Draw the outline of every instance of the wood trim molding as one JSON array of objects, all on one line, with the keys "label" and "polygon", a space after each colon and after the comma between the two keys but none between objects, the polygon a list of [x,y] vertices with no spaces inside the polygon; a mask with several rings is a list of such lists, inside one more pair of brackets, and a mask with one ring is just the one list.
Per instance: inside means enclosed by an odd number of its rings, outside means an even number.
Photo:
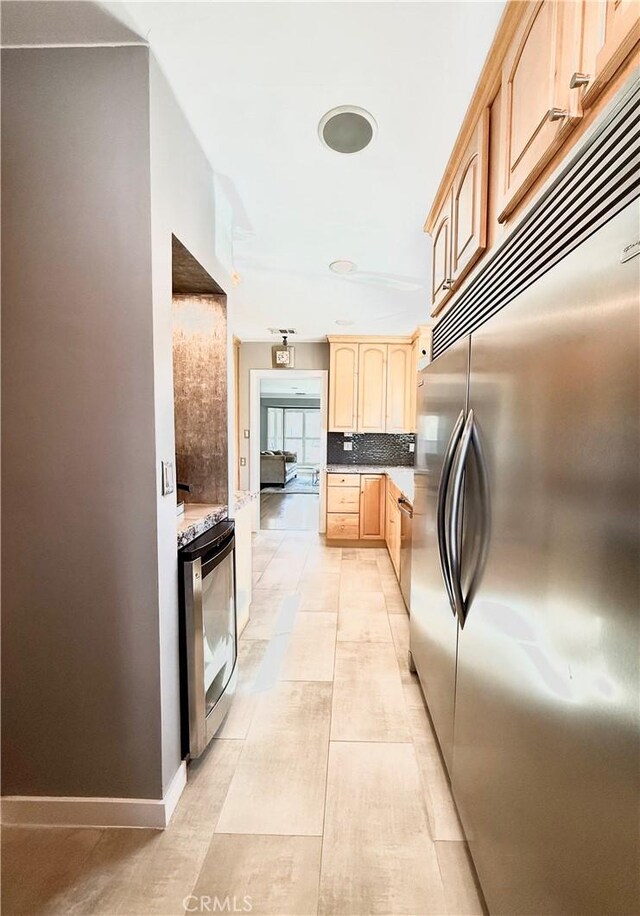
[{"label": "wood trim molding", "polygon": [[328,343],[372,343],[385,344],[389,343],[394,344],[410,344],[413,339],[412,335],[331,335],[326,338]]},{"label": "wood trim molding", "polygon": [[424,225],[424,232],[431,233],[448,191],[483,110],[491,105],[500,87],[503,62],[507,51],[519,27],[531,4],[531,0],[508,0],[486,59],[439,186]]},{"label": "wood trim molding", "polygon": [[162,799],[99,798],[85,797],[33,797],[9,796],[2,798],[2,824],[27,825],[95,827],[128,827],[162,829],[167,827],[187,782],[186,764],[183,760]]}]

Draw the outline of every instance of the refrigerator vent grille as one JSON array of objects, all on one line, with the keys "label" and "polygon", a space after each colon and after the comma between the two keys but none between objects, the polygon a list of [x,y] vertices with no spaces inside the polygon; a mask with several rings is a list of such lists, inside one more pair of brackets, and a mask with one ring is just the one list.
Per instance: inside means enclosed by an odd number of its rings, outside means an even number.
[{"label": "refrigerator vent grille", "polygon": [[493,255],[433,329],[433,359],[462,337],[474,331],[640,195],[640,80],[636,80],[602,124],[546,190],[541,199]]}]

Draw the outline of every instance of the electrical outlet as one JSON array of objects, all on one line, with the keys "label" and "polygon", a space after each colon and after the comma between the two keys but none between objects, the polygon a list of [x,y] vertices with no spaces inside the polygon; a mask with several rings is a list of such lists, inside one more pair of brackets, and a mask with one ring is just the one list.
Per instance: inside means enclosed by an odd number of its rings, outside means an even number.
[{"label": "electrical outlet", "polygon": [[244,437],[245,439],[249,439],[250,437],[250,430],[248,429],[244,429]]},{"label": "electrical outlet", "polygon": [[240,460],[240,466],[245,467],[247,462],[245,457],[241,457]]},{"label": "electrical outlet", "polygon": [[346,432],[343,435],[345,440],[346,439],[352,439],[353,437],[353,433],[349,432]]},{"label": "electrical outlet", "polygon": [[174,466],[173,461],[161,461],[162,481],[162,495],[171,495],[174,491]]},{"label": "electrical outlet", "polygon": [[352,451],[353,449],[353,445],[352,441],[347,441],[343,442],[343,450],[346,451]]},{"label": "electrical outlet", "polygon": [[410,453],[414,453],[415,451],[415,443],[411,442],[413,443],[409,443],[409,451]]}]

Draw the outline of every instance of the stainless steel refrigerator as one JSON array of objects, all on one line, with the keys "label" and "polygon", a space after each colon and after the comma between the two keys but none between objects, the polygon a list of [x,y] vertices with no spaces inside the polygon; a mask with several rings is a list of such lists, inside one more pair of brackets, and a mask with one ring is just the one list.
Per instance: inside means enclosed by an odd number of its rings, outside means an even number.
[{"label": "stainless steel refrigerator", "polygon": [[632,203],[471,334],[454,343],[420,373],[411,622],[411,651],[450,775],[452,788],[490,913],[495,914],[634,914],[640,911],[638,819],[640,796],[639,568],[640,470],[639,258],[631,256],[639,238],[638,203]]}]

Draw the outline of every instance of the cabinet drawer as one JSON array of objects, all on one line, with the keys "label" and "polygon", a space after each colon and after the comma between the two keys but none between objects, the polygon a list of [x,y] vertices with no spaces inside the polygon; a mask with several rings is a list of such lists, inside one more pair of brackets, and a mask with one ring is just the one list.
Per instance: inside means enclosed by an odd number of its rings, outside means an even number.
[{"label": "cabinet drawer", "polygon": [[326,537],[329,539],[359,539],[359,514],[327,513],[327,526]]},{"label": "cabinet drawer", "polygon": [[357,473],[347,473],[343,474],[333,473],[327,473],[327,483],[328,487],[360,487],[360,475]]},{"label": "cabinet drawer", "polygon": [[358,513],[360,502],[360,487],[337,486],[328,488],[327,493],[327,511],[331,513]]}]

